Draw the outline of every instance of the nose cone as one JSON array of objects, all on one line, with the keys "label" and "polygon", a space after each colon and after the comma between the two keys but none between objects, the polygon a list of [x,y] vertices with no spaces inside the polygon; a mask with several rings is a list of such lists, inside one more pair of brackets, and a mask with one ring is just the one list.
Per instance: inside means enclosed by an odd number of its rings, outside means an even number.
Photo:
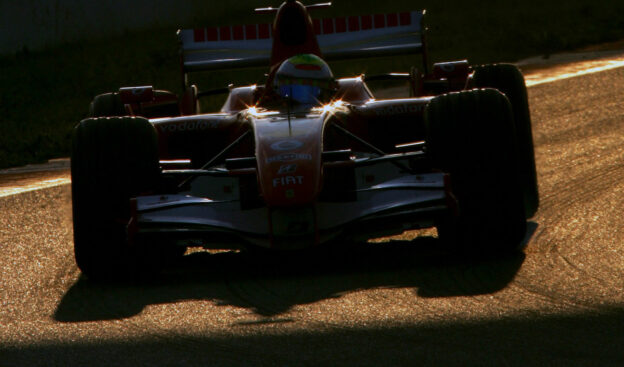
[{"label": "nose cone", "polygon": [[323,121],[322,116],[291,118],[289,123],[287,115],[268,119],[256,119],[255,124],[256,152],[261,190],[266,203],[271,207],[285,207],[309,204],[315,201],[320,189],[322,132]]}]

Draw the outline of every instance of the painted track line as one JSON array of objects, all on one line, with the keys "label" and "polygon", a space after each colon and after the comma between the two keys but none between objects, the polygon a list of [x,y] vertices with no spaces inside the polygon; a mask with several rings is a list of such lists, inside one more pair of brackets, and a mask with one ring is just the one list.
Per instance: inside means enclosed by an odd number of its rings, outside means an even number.
[{"label": "painted track line", "polygon": [[527,87],[550,83],[561,80],[596,73],[614,69],[624,67],[624,55],[609,59],[596,60],[572,63],[571,64],[558,66],[548,69],[539,71],[527,72],[525,75],[525,79]]},{"label": "painted track line", "polygon": [[32,191],[40,190],[64,185],[72,183],[70,177],[60,177],[62,178],[47,179],[32,183],[27,184],[23,186],[18,186],[0,187],[0,198],[15,195]]}]

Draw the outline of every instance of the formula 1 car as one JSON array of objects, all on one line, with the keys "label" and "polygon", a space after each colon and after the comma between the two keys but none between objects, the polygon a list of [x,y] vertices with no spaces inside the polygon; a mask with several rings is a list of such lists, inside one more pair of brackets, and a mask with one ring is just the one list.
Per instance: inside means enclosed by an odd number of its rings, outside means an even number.
[{"label": "formula 1 car", "polygon": [[[398,234],[411,229],[437,227],[439,242],[457,249],[502,252],[518,248],[525,234],[527,218],[535,214],[539,203],[529,111],[524,77],[513,64],[470,66],[466,60],[437,63],[430,70],[425,41],[424,11],[314,19],[309,16],[309,10],[326,7],[331,4],[303,5],[298,1],[287,0],[278,8],[256,9],[264,13],[275,13],[275,23],[179,30],[184,89],[181,96],[147,86],[122,88],[117,92],[98,95],[91,104],[90,116],[75,127],[71,162],[75,255],[78,266],[89,278],[114,277],[139,269],[152,260],[183,253],[189,246],[211,249],[254,249],[293,250],[328,244],[332,246]],[[326,61],[404,54],[422,53],[422,72],[413,67],[410,72],[335,78]],[[265,84],[202,91],[188,82],[190,72],[249,67],[267,64],[269,73]],[[366,84],[374,80],[404,80],[409,83],[409,95],[398,99],[377,100]],[[200,113],[200,97],[225,92],[230,95],[218,113]]]}]

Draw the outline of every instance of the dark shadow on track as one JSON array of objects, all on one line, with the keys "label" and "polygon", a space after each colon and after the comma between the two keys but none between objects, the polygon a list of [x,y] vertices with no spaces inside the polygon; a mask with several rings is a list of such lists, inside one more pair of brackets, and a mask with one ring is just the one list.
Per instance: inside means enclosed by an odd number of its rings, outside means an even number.
[{"label": "dark shadow on track", "polygon": [[295,305],[310,304],[324,299],[335,298],[352,291],[376,288],[409,288],[414,290],[414,297],[452,297],[494,293],[506,287],[513,278],[525,259],[524,253],[519,252],[502,257],[460,256],[440,250],[438,239],[431,237],[419,237],[411,241],[356,244],[339,249],[327,248],[291,253],[247,253],[229,252],[213,254],[202,252],[186,255],[155,278],[145,282],[130,284],[98,284],[81,277],[66,293],[57,307],[54,317],[59,322],[80,322],[100,320],[122,319],[136,315],[147,305],[177,302],[181,300],[206,300],[222,305],[232,305],[249,309],[261,316],[277,318]]},{"label": "dark shadow on track", "polygon": [[283,333],[275,333],[252,330],[244,336],[222,335],[198,335],[189,330],[189,335],[156,335],[131,340],[123,339],[112,339],[19,346],[0,345],[3,366],[47,366],[51,365],[74,366],[142,366],[146,365],[272,366],[298,365],[311,366],[415,366],[624,366],[624,333],[621,328],[624,323],[624,307],[606,307],[600,310],[575,314],[551,315],[528,314],[500,319],[474,322],[441,321],[417,325],[370,325],[366,327],[348,328],[330,327],[319,332],[305,330]]}]

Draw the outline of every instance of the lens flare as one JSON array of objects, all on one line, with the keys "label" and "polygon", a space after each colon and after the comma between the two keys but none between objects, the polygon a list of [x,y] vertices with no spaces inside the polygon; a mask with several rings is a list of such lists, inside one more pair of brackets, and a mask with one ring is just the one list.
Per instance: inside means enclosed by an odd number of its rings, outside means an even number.
[{"label": "lens flare", "polygon": [[254,116],[258,116],[258,110],[256,106],[246,106],[247,108],[247,112],[252,115]]},{"label": "lens flare", "polygon": [[344,102],[341,100],[336,100],[331,102],[320,107],[321,111],[324,113],[332,113],[336,112],[336,110],[344,105]]}]

